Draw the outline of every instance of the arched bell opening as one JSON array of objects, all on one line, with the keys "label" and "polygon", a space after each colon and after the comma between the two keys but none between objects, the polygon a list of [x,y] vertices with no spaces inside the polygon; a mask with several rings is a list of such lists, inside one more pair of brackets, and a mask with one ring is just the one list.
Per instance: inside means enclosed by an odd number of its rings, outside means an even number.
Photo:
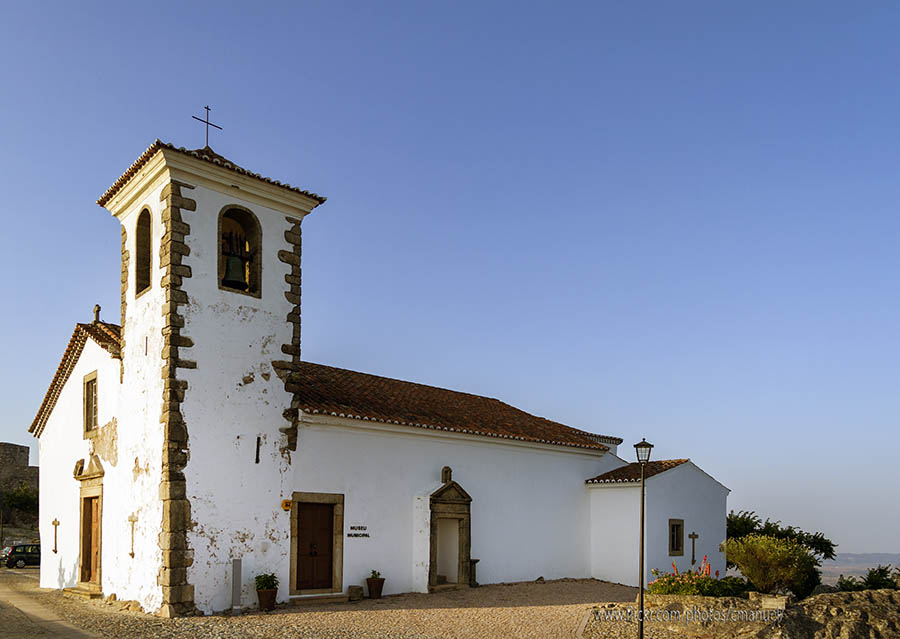
[{"label": "arched bell opening", "polygon": [[219,249],[218,272],[220,289],[244,293],[259,297],[261,293],[261,256],[262,234],[260,225],[255,215],[246,208],[235,205],[229,205],[220,212],[219,221]]},{"label": "arched bell opening", "polygon": [[151,215],[149,209],[143,209],[140,213],[136,224],[135,243],[135,294],[138,295],[151,287],[152,255],[152,242]]}]

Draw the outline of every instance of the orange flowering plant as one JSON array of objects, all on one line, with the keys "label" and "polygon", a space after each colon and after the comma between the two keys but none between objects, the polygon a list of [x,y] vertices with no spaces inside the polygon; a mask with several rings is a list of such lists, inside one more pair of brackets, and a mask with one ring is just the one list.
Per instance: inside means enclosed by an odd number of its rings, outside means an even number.
[{"label": "orange flowering plant", "polygon": [[695,571],[679,572],[676,563],[672,563],[672,573],[662,573],[656,569],[651,571],[656,578],[648,584],[647,589],[652,594],[667,594],[713,596],[736,596],[743,592],[747,589],[747,582],[743,579],[736,577],[725,577],[719,580],[719,570],[712,576],[711,566],[706,555],[701,564]]}]

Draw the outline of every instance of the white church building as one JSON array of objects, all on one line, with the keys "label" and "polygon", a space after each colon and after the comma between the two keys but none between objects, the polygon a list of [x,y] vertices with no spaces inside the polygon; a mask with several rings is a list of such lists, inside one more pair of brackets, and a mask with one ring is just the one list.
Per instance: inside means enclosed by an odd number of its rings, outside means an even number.
[{"label": "white church building", "polygon": [[[377,569],[386,579],[385,593],[423,592],[488,583],[587,576],[635,586],[638,577],[639,469],[630,444],[618,454],[622,439],[573,428],[524,412],[495,399],[306,362],[300,358],[302,219],[325,201],[320,195],[246,171],[208,148],[190,151],[156,140],[98,200],[121,224],[121,324],[100,320],[77,325],[30,430],[39,439],[40,481],[41,585],[138,601],[145,610],[167,616],[256,606],[254,575],[271,571],[280,578],[278,600],[343,596]],[[727,489],[687,459],[651,461],[647,467],[645,570],[692,569],[704,555],[723,573]]]}]

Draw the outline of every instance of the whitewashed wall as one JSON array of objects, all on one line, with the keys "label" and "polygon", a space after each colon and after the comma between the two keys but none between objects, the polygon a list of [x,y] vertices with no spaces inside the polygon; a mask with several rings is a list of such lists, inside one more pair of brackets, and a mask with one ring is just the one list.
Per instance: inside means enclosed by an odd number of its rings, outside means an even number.
[{"label": "whitewashed wall", "polygon": [[[188,570],[188,582],[194,586],[196,607],[208,612],[231,608],[231,559],[243,558],[243,601],[248,607],[257,601],[251,577],[271,565],[288,564],[286,542],[290,533],[290,515],[279,507],[284,494],[290,498],[287,454],[279,452],[284,440],[279,428],[288,425],[282,414],[292,400],[272,368],[272,361],[291,359],[280,348],[291,341],[292,329],[286,318],[293,307],[284,297],[289,266],[277,260],[278,251],[291,249],[283,236],[289,226],[284,213],[232,198],[201,186],[182,194],[197,201],[196,211],[182,213],[192,232],[184,238],[191,252],[183,261],[192,268],[192,277],[184,280],[183,287],[189,297],[182,334],[193,339],[195,346],[182,350],[182,357],[198,362],[196,370],[179,369],[179,378],[189,382],[181,410],[187,425],[190,451],[185,476],[194,527],[188,531],[188,546],[194,550],[193,564]],[[220,210],[234,203],[254,211],[262,230],[261,298],[218,289],[218,218]],[[260,464],[255,463],[256,438],[261,437]]]},{"label": "whitewashed wall", "polygon": [[[138,601],[147,611],[159,608],[162,592],[156,581],[161,559],[158,541],[161,520],[160,489],[162,433],[159,421],[162,403],[161,361],[161,295],[158,253],[161,234],[159,187],[146,194],[121,220],[127,232],[127,248],[130,254],[125,328],[124,377],[120,377],[120,362],[90,339],[69,378],[40,438],[41,499],[40,520],[42,544],[41,586],[51,588],[73,587],[79,579],[80,508],[80,484],[72,475],[75,462],[96,452],[104,469],[102,508],[101,589],[106,596],[115,593],[119,599]],[[139,210],[150,208],[152,217],[152,288],[135,298],[135,227]],[[83,376],[98,370],[98,417],[103,445],[83,438]],[[50,522],[59,518],[58,554],[52,553],[53,528]],[[131,515],[136,515],[134,554],[131,558]],[[108,318],[115,310],[104,309],[103,318]],[[115,435],[110,432],[115,417]]]},{"label": "whitewashed wall", "polygon": [[[696,569],[706,554],[714,572],[718,569],[723,577],[725,573],[725,554],[718,552],[718,546],[725,538],[727,489],[692,463],[688,462],[646,480],[645,513],[645,584],[653,580],[652,569],[671,573],[673,560],[680,571],[691,570],[691,546],[688,534],[694,530],[700,535],[696,547]],[[640,487],[636,484],[589,484],[591,511],[591,577],[636,586],[638,581]],[[684,555],[669,556],[669,518],[684,520]]]},{"label": "whitewashed wall", "polygon": [[[164,229],[161,218],[160,184],[132,206],[120,219],[127,232],[127,246],[130,255],[125,325],[124,376],[119,395],[119,459],[112,478],[108,467],[104,482],[104,536],[103,581],[105,594],[115,593],[119,599],[136,600],[148,611],[155,611],[162,604],[162,591],[156,580],[162,559],[159,540],[162,512],[159,491],[163,434],[160,419],[162,408],[162,306],[165,297],[160,285],[159,252]],[[151,287],[135,296],[136,268],[136,226],[139,212],[146,208],[151,211]],[[134,559],[129,556],[131,545],[131,525],[127,518],[132,515],[137,517],[134,529]]]},{"label": "whitewashed wall", "polygon": [[590,559],[591,571],[590,576],[612,582],[630,585],[637,585],[639,546],[639,518],[640,488],[632,485],[615,485],[597,484],[589,485],[590,503],[590,534],[591,542]]},{"label": "whitewashed wall", "polygon": [[[442,466],[453,468],[453,478],[474,498],[471,505],[472,557],[480,559],[476,572],[480,583],[589,576],[589,535],[587,479],[622,464],[616,458],[574,449],[520,446],[478,437],[462,437],[404,427],[383,427],[370,422],[333,418],[333,424],[319,424],[302,427],[294,460],[293,491],[344,493],[345,532],[353,525],[367,525],[370,538],[345,538],[344,545],[344,585],[361,584],[374,568],[386,578],[386,594],[426,589],[427,564],[421,565],[428,547],[427,510],[417,496],[438,488]],[[290,571],[287,562],[278,571],[285,585]]]},{"label": "whitewashed wall", "polygon": [[[92,340],[88,339],[80,357],[63,388],[39,440],[40,494],[39,528],[42,542],[41,587],[60,588],[75,586],[80,577],[79,563],[80,483],[72,477],[76,461],[88,458],[92,449],[91,443],[83,438],[83,377],[97,370],[98,400],[98,420],[101,425],[110,421],[115,414],[119,381],[119,362]],[[59,521],[57,546],[58,553],[53,553],[54,528],[51,523],[55,518]]]},{"label": "whitewashed wall", "polygon": [[[726,536],[727,497],[729,490],[690,462],[688,462],[653,477],[647,483],[648,488],[646,505],[648,516],[646,533],[648,570],[655,568],[664,572],[671,572],[673,560],[680,571],[691,570],[691,543],[688,535],[693,531],[699,535],[696,544],[696,562],[694,568],[699,567],[703,556],[707,555],[712,567],[712,572],[719,570],[722,577],[725,573],[725,558],[718,548]],[[684,519],[684,555],[671,557],[668,553],[668,528],[670,519]]]}]

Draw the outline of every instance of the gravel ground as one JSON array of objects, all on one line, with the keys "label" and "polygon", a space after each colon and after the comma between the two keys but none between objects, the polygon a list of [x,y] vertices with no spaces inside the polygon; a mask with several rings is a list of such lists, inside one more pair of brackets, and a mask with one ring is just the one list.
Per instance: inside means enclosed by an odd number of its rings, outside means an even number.
[{"label": "gravel ground", "polygon": [[[542,639],[571,638],[587,611],[599,602],[633,601],[637,589],[590,579],[490,585],[475,589],[427,594],[407,594],[356,603],[281,607],[270,613],[251,613],[233,617],[217,616],[165,620],[146,614],[121,610],[122,602],[85,601],[71,598],[53,590],[40,590],[35,578],[4,569],[0,573],[3,584],[29,596],[77,626],[109,638],[151,639],[380,639],[384,638],[411,639],[484,639],[501,638]],[[1,611],[14,624],[16,611]]]}]

